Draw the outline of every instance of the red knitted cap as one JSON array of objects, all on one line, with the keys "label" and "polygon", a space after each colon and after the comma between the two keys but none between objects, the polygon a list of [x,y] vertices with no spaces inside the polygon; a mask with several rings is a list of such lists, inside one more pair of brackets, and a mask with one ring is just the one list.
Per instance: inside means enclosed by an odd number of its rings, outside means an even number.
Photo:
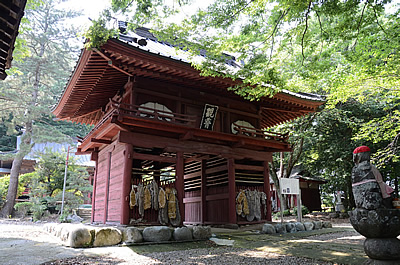
[{"label": "red knitted cap", "polygon": [[367,152],[371,151],[369,147],[365,146],[360,146],[356,148],[353,152],[353,154],[365,152]]}]

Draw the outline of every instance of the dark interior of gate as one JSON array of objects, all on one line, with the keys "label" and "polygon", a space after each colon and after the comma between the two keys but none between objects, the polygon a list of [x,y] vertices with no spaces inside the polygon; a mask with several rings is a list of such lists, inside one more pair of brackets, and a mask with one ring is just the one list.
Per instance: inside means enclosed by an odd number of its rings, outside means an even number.
[{"label": "dark interior of gate", "polygon": [[[174,48],[151,39],[146,39],[146,45],[111,39],[98,50],[83,50],[77,65],[58,105],[53,112],[58,118],[80,123],[93,124],[94,128],[82,141],[78,149],[78,153],[91,155],[96,164],[93,188],[92,222],[130,224],[236,224],[258,222],[271,219],[271,209],[268,164],[271,160],[273,152],[286,152],[291,150],[288,141],[288,135],[270,132],[268,128],[315,111],[324,101],[315,95],[280,92],[272,97],[264,97],[257,101],[249,101],[227,89],[240,83],[240,80],[219,77],[203,76],[191,64],[173,56]],[[169,57],[165,55],[167,49],[172,49]]]},{"label": "dark interior of gate", "polygon": [[[229,216],[229,188],[228,159],[214,155],[184,154],[185,161],[184,168],[184,195],[183,197],[184,212],[183,224],[225,224],[230,223]],[[132,171],[132,185],[136,186],[141,183],[145,186],[149,186],[154,180],[161,189],[175,188],[175,164],[166,162],[161,162],[145,160],[134,160]],[[243,160],[235,160],[235,195],[241,190],[248,190],[261,192],[265,192],[264,178],[268,176],[264,174],[265,169],[262,162]],[[130,213],[131,219],[131,223],[159,224],[159,213],[153,207],[145,210],[143,217],[140,213],[139,207],[133,207]],[[242,224],[269,220],[266,205],[261,203],[256,205],[260,208],[261,216],[251,217],[237,215],[237,223]],[[177,154],[164,153],[160,156],[173,158]],[[137,150],[137,152],[143,152],[148,153],[150,150]]]}]

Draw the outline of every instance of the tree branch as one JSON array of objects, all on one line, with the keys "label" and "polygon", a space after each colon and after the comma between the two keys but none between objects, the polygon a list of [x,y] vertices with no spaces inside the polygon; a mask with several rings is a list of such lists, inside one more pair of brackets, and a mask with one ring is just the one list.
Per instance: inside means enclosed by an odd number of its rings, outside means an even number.
[{"label": "tree branch", "polygon": [[254,0],[251,0],[245,4],[240,10],[238,10],[232,15],[228,17],[224,17],[226,18],[221,21],[219,21],[215,24],[223,25],[222,24],[229,20],[231,20],[235,17],[250,5],[253,1]]},{"label": "tree branch", "polygon": [[308,29],[308,20],[311,7],[311,5],[312,1],[310,0],[309,3],[306,15],[305,26],[304,32],[303,32],[302,36],[301,45],[302,61],[302,65],[303,67],[305,57],[304,52],[304,41],[305,35]]},{"label": "tree branch", "polygon": [[315,11],[315,12],[317,16],[320,28],[321,34],[321,49],[320,54],[321,56],[323,49],[323,45],[324,47],[323,42],[324,42],[322,36],[323,38],[323,33],[327,34],[329,37],[329,34],[325,31],[323,29],[321,19],[318,11]]},{"label": "tree branch", "polygon": [[[372,8],[374,12],[374,15],[376,19],[377,24],[385,34],[387,34],[385,30],[381,24],[379,22],[376,10],[374,5],[372,5]],[[368,4],[370,2],[367,0]]]},{"label": "tree branch", "polygon": [[355,42],[353,46],[353,49],[356,45],[358,40],[359,32],[360,34],[360,29],[363,18],[363,17],[365,10],[366,6],[369,4],[368,1],[367,1],[363,7],[360,19],[357,27],[357,32],[358,30]]}]

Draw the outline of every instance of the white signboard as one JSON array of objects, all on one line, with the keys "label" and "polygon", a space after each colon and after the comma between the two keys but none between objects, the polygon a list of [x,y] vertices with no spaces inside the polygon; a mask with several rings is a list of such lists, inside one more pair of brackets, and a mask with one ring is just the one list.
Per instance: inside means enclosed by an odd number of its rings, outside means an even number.
[{"label": "white signboard", "polygon": [[299,179],[281,178],[280,180],[280,184],[281,194],[300,194]]}]

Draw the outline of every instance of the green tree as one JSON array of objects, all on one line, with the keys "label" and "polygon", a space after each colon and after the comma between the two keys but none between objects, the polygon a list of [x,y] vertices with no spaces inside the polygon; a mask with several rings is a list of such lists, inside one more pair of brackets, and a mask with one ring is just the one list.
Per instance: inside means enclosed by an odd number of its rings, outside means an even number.
[{"label": "green tree", "polygon": [[29,56],[25,57],[23,61],[14,64],[19,70],[7,78],[7,82],[0,83],[0,114],[7,117],[11,112],[13,116],[12,126],[18,125],[24,128],[20,147],[14,158],[10,176],[10,182],[6,202],[1,211],[0,216],[9,216],[12,212],[17,192],[19,172],[24,156],[29,153],[35,142],[41,142],[63,136],[55,127],[47,126],[45,130],[40,126],[42,117],[50,117],[50,108],[55,104],[57,97],[61,92],[68,79],[69,73],[77,54],[75,49],[71,44],[71,40],[76,38],[76,30],[68,27],[63,23],[66,19],[75,16],[73,12],[62,10],[56,8],[59,1],[54,0],[42,0],[35,10],[26,10],[26,17],[29,21],[30,30],[25,31],[21,36],[29,50]]},{"label": "green tree", "polygon": [[[208,7],[197,10],[194,14],[181,19],[167,20],[185,5],[190,7],[191,1],[173,1],[173,5],[165,8],[165,1],[145,1],[113,0],[111,9],[107,10],[104,17],[97,21],[87,35],[91,41],[87,46],[97,46],[116,33],[109,28],[106,34],[98,34],[112,17],[123,16],[128,17],[130,29],[145,25],[153,28],[153,33],[160,39],[168,42],[197,55],[202,49],[207,51],[206,61],[195,66],[206,75],[219,75],[243,79],[243,85],[230,88],[240,95],[253,100],[276,93],[283,88],[295,91],[320,93],[327,96],[327,109],[320,116],[321,118],[305,136],[302,144],[303,150],[308,150],[305,158],[310,159],[322,170],[326,166],[326,176],[338,183],[332,183],[332,189],[342,187],[351,198],[349,187],[349,175],[352,167],[350,155],[353,148],[359,143],[371,145],[378,154],[376,159],[384,162],[389,173],[395,175],[393,167],[399,160],[397,154],[400,135],[397,121],[399,117],[398,112],[400,61],[400,15],[399,5],[392,4],[390,0],[347,1],[337,0],[328,1],[246,0],[214,0]],[[232,71],[225,63],[225,53],[232,54],[245,65],[238,71]],[[345,107],[349,103],[363,105],[365,109],[359,119],[351,116],[353,112],[357,112],[357,106]],[[379,113],[374,114],[374,108],[367,112],[371,102],[380,102]],[[382,108],[386,103],[390,108]],[[288,161],[287,168],[292,167]],[[291,143],[301,143],[296,140]],[[318,125],[325,124],[326,128]]]},{"label": "green tree", "polygon": [[305,135],[304,151],[300,161],[313,175],[320,176],[326,179],[329,182],[323,186],[323,191],[329,194],[333,194],[337,191],[343,191],[348,202],[348,207],[354,207],[351,182],[351,172],[354,165],[352,161],[352,153],[355,148],[361,145],[368,145],[372,151],[383,149],[388,143],[388,141],[373,142],[372,140],[365,137],[355,137],[363,131],[365,124],[376,118],[384,117],[387,113],[387,105],[379,101],[379,99],[369,100],[362,103],[354,99],[350,99],[343,103],[338,104],[333,108],[326,108],[317,115],[311,126],[307,131]]},{"label": "green tree", "polygon": [[12,117],[11,113],[7,119],[7,117],[3,117],[1,118],[0,127],[0,152],[11,151],[15,150],[16,148],[17,135],[20,133],[14,128],[10,129],[7,125],[8,124],[12,121]]},{"label": "green tree", "polygon": [[[30,196],[32,201],[40,205],[54,205],[55,201],[61,201],[64,181],[66,157],[67,150],[61,153],[46,149],[43,153],[37,154],[39,159],[34,172],[25,175],[29,175],[29,183],[27,184],[30,190]],[[85,167],[77,165],[75,157],[69,157],[66,179],[66,202],[65,213],[70,214],[74,208],[76,208],[83,203],[84,194],[91,191],[92,188],[88,179],[88,173]],[[45,207],[39,207],[34,210],[36,219],[40,219]]]},{"label": "green tree", "polygon": [[[291,90],[314,91],[322,90],[331,92],[339,99],[344,97],[343,90],[352,95],[379,80],[387,88],[397,84],[399,58],[398,53],[399,23],[398,6],[391,6],[392,13],[387,13],[389,1],[345,1],[337,0],[321,2],[319,1],[253,0],[215,0],[207,7],[199,10],[194,14],[183,19],[170,19],[185,6],[191,8],[192,1],[173,1],[173,5],[167,6],[164,1],[144,1],[112,0],[112,7],[104,13],[104,17],[96,21],[87,35],[92,42],[88,44],[97,46],[116,33],[102,34],[106,29],[101,30],[109,20],[116,16],[127,16],[131,30],[138,26],[149,25],[158,37],[197,55],[202,49],[207,51],[207,60],[198,67],[207,75],[227,75],[231,77],[244,79],[244,86],[233,88],[240,94],[253,99],[268,94],[275,94],[278,89],[287,88]],[[245,64],[241,70],[233,72],[225,64],[224,52],[237,55],[237,59]],[[267,83],[277,86],[260,87],[256,85]]]}]

